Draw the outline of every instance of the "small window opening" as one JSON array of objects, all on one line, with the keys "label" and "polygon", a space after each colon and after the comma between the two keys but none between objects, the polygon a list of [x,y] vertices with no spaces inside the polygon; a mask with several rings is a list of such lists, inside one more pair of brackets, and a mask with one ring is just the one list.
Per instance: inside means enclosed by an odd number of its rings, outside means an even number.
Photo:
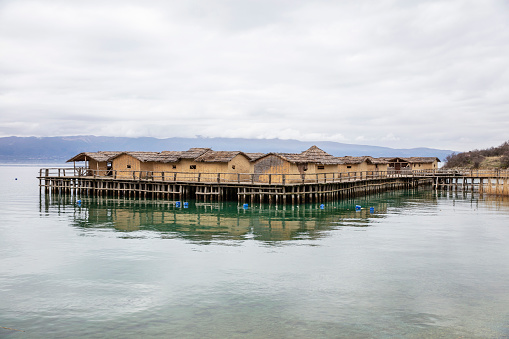
[{"label": "small window opening", "polygon": [[235,169],[235,165],[232,165],[232,169]]},{"label": "small window opening", "polygon": [[324,165],[318,165],[318,169],[321,170],[325,169],[324,168]]},{"label": "small window opening", "polygon": [[127,167],[129,169],[132,167],[130,166],[132,165],[128,164]]},{"label": "small window opening", "polygon": [[190,165],[190,169],[196,169],[196,165]]},{"label": "small window opening", "polygon": [[178,167],[176,165],[172,165],[172,169],[176,169]]},{"label": "small window opening", "polygon": [[352,168],[352,166],[348,165],[347,168],[348,169]]}]

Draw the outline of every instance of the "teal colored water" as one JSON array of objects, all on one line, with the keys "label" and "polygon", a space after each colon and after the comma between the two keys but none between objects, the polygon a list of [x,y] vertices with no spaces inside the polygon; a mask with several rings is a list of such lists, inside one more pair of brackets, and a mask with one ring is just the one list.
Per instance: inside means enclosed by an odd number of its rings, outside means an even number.
[{"label": "teal colored water", "polygon": [[[509,337],[509,199],[458,193],[438,193],[428,190],[392,192],[324,205],[279,206],[257,205],[246,208],[236,203],[204,204],[189,201],[189,208],[176,208],[174,202],[159,200],[109,199],[40,194],[36,177],[39,167],[0,166],[0,326],[23,331],[0,328],[0,338],[388,338],[500,338]],[[355,205],[362,205],[362,211],[355,211]]]}]

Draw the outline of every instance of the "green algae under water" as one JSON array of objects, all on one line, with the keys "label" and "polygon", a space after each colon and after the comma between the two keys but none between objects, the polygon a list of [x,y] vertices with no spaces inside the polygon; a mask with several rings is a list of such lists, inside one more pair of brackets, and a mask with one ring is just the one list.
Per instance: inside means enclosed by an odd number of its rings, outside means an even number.
[{"label": "green algae under water", "polygon": [[[38,168],[27,166],[0,166],[0,326],[17,329],[23,332],[0,328],[0,337],[15,338],[161,338],[311,338],[405,338],[440,337],[497,338],[509,336],[509,199],[472,194],[435,192],[430,190],[396,191],[326,204],[322,210],[319,205],[281,206],[257,205],[245,209],[238,203],[189,203],[189,208],[176,208],[174,202],[161,200],[144,200],[40,194],[36,177]],[[355,211],[355,205],[363,205],[362,211]]]}]

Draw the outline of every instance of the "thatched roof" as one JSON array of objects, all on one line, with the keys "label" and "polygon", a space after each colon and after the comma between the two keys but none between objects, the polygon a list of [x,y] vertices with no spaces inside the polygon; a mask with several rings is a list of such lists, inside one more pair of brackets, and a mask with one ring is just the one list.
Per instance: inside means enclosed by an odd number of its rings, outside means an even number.
[{"label": "thatched roof", "polygon": [[183,159],[194,159],[198,157],[211,150],[210,148],[191,148],[187,151],[185,151],[181,152],[180,158]]},{"label": "thatched roof", "polygon": [[249,157],[251,161],[254,161],[264,156],[267,153],[247,153],[245,152],[244,154]]},{"label": "thatched roof", "polygon": [[117,152],[113,151],[83,152],[68,160],[67,162],[80,161],[84,161],[92,159],[98,162],[104,162],[109,161],[123,154],[129,155],[137,159],[142,162],[148,162],[171,163],[178,162],[182,159],[192,159],[198,162],[229,162],[237,155],[242,154],[251,161],[255,161],[264,157],[272,155],[279,157],[284,160],[295,164],[313,163],[323,165],[354,164],[358,164],[365,162],[376,164],[385,164],[397,162],[404,163],[432,163],[440,160],[435,157],[386,157],[374,158],[369,156],[355,157],[350,156],[340,157],[335,157],[322,150],[316,146],[313,146],[308,149],[300,153],[246,153],[239,151],[214,151],[209,148],[191,148],[186,151],[139,152]]},{"label": "thatched roof", "polygon": [[280,157],[281,158],[287,161],[294,163],[305,163],[309,162],[307,159],[300,154],[294,153],[269,153]]},{"label": "thatched roof", "polygon": [[314,145],[313,146],[306,150],[300,153],[301,155],[309,157],[317,158],[328,157],[332,157],[332,155],[331,155]]},{"label": "thatched roof", "polygon": [[383,158],[371,158],[371,162],[374,164],[387,164],[388,162],[388,160],[387,159],[382,157]]},{"label": "thatched roof", "polygon": [[299,156],[301,162],[313,163],[325,165],[335,165],[343,163],[340,158],[331,155],[314,145],[305,151],[301,152]]},{"label": "thatched roof", "polygon": [[360,164],[364,162],[371,163],[375,163],[373,158],[368,156],[362,156],[358,157],[350,156],[346,156],[344,157],[340,157],[342,164]]},{"label": "thatched roof", "polygon": [[195,161],[200,162],[229,162],[235,157],[240,154],[244,155],[246,158],[250,159],[249,157],[242,152],[238,151],[214,151],[210,150],[199,156],[199,157],[195,158]]},{"label": "thatched roof", "polygon": [[307,150],[300,153],[268,153],[263,156],[259,157],[258,159],[262,158],[266,156],[273,155],[278,157],[289,162],[298,164],[299,163],[303,164],[306,163],[313,163],[327,165],[333,165],[342,163],[341,159],[333,156],[327,153],[315,146],[313,146]]},{"label": "thatched roof", "polygon": [[212,150],[209,148],[192,148],[187,151],[174,151],[152,152],[135,151],[113,152],[104,151],[96,152],[83,152],[68,160],[67,162],[80,161],[85,161],[91,159],[100,162],[110,161],[119,156],[126,154],[135,158],[142,162],[155,162],[166,163],[177,162],[181,159],[194,159]]},{"label": "thatched roof", "polygon": [[436,157],[408,157],[403,159],[407,160],[410,163],[431,163],[436,162],[434,161],[440,162],[440,159]]},{"label": "thatched roof", "polygon": [[104,162],[108,161],[113,157],[123,152],[107,151],[100,151],[98,152],[82,152],[68,160],[65,162],[87,161],[90,159],[92,159],[98,162]]},{"label": "thatched roof", "polygon": [[395,157],[379,157],[381,158],[377,158],[380,162],[385,163],[403,162],[407,162],[409,161],[405,159],[407,158]]},{"label": "thatched roof", "polygon": [[183,151],[161,151],[163,152],[159,152],[163,155],[169,155],[181,157],[179,156],[181,155]]},{"label": "thatched roof", "polygon": [[378,161],[381,161],[385,163],[401,162],[416,163],[432,163],[436,161],[440,163],[440,159],[436,157],[380,157],[382,158],[377,158]]},{"label": "thatched roof", "polygon": [[157,161],[158,157],[161,154],[157,152],[147,152],[137,151],[134,151],[130,152],[122,152],[115,156],[110,159],[112,160],[122,155],[128,155],[142,162],[148,162]]}]

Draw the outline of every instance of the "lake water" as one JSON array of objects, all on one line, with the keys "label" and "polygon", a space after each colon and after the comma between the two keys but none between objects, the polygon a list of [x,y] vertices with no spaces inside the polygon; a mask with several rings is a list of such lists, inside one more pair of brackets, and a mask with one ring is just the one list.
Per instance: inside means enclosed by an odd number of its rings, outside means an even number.
[{"label": "lake water", "polygon": [[[200,204],[190,201],[189,208],[176,208],[174,203],[162,200],[106,199],[40,194],[36,177],[38,166],[0,166],[0,338],[7,338],[412,338],[509,338],[509,202],[507,198],[438,192],[428,190],[392,192],[328,204],[322,210],[318,205],[284,206],[255,205],[245,209],[236,203]],[[355,211],[355,205],[364,206],[360,212]]]}]

